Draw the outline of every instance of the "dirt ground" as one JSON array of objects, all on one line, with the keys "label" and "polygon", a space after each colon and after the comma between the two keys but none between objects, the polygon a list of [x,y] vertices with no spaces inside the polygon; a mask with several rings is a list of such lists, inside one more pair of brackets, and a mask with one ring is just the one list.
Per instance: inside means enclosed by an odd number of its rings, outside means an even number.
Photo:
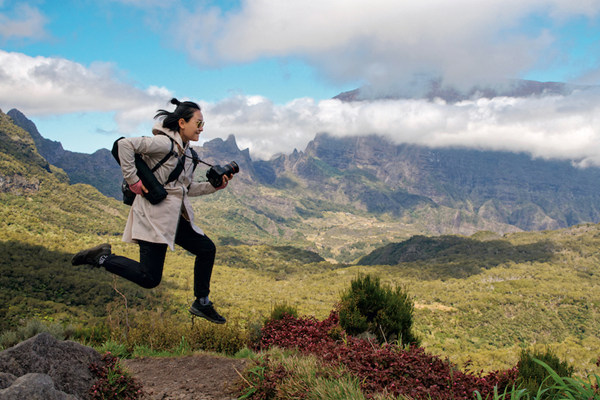
[{"label": "dirt ground", "polygon": [[183,357],[165,358],[141,358],[122,361],[132,375],[143,385],[146,400],[228,400],[237,398],[237,394],[232,387],[241,379],[238,373],[242,373],[248,361],[243,359],[233,359],[210,355],[203,354]]}]

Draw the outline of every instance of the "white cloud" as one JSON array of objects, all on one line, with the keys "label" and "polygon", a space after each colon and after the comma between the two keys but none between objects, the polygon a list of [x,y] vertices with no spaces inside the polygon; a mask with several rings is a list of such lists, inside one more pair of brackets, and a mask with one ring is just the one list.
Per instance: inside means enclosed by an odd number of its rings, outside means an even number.
[{"label": "white cloud", "polygon": [[0,105],[17,108],[29,116],[93,112],[107,112],[114,113],[118,128],[123,133],[132,132],[140,123],[147,122],[149,115],[153,115],[157,108],[163,107],[172,96],[168,89],[155,87],[140,89],[117,79],[118,71],[110,63],[95,63],[88,67],[62,58],[32,57],[22,54],[0,50]]},{"label": "white cloud", "polygon": [[441,101],[431,102],[420,100],[392,100],[346,103],[336,100],[314,101],[310,99],[300,99],[284,105],[276,105],[264,98],[239,96],[214,104],[202,104],[207,122],[203,136],[205,140],[234,134],[241,148],[249,147],[252,157],[266,159],[277,153],[290,153],[294,147],[302,151],[317,132],[326,132],[339,136],[377,134],[384,135],[396,143],[408,143],[436,147],[458,147],[527,153],[535,157],[572,160],[576,165],[600,165],[600,91],[581,91],[568,96],[517,98],[500,97],[448,104]]},{"label": "white cloud", "polygon": [[471,85],[480,81],[514,78],[536,65],[540,58],[548,59],[555,38],[551,32],[535,26],[527,26],[529,34],[522,33],[526,18],[534,14],[546,16],[559,24],[575,16],[596,17],[600,9],[600,2],[596,0],[573,2],[561,0],[424,0],[415,2],[392,0],[333,0],[308,2],[300,0],[249,0],[242,3],[242,9],[227,12],[214,8],[182,12],[175,22],[172,30],[193,58],[207,65],[252,61],[266,57],[299,57],[309,61],[331,79],[345,82],[361,80],[380,88],[409,83],[421,75],[443,77],[444,81],[456,85]]},{"label": "white cloud", "polygon": [[[45,29],[47,18],[37,9],[26,4],[20,4],[15,7],[14,14],[10,16],[5,13],[0,13],[0,38],[5,40],[10,39],[42,39],[49,36]],[[0,7],[3,5],[0,2]]]},{"label": "white cloud", "polygon": [[[550,96],[522,98],[500,97],[449,103],[439,100],[432,102],[421,100],[386,100],[346,103],[336,100],[315,101],[309,98],[297,99],[281,106],[261,96],[234,96],[215,103],[201,103],[207,123],[203,140],[234,134],[241,148],[250,148],[252,157],[266,159],[277,153],[289,153],[295,148],[302,151],[318,132],[326,132],[336,136],[382,134],[397,143],[409,143],[437,147],[463,147],[490,150],[525,152],[535,157],[566,159],[581,165],[600,165],[600,90],[584,90],[565,96]],[[112,114],[120,134],[137,134],[141,125],[147,126],[157,109],[167,107],[172,94],[168,89],[159,87],[140,89],[114,78],[120,74],[111,64],[97,63],[88,67],[65,59],[29,56],[0,50],[0,106],[16,107],[30,117],[90,113]]]}]

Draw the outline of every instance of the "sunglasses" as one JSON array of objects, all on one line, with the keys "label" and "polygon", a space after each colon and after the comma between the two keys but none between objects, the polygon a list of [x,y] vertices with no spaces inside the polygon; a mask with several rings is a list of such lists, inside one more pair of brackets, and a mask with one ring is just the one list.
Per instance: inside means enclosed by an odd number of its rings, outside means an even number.
[{"label": "sunglasses", "polygon": [[199,128],[203,128],[205,123],[205,121],[203,120],[198,120],[197,123],[197,127]]}]

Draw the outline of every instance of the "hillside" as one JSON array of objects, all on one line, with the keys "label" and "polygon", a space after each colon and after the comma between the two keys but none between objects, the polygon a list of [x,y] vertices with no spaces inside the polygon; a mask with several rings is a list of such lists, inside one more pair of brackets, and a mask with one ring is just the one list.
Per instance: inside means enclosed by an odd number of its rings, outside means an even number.
[{"label": "hillside", "polygon": [[[461,366],[472,359],[472,368],[489,370],[514,365],[521,347],[551,345],[561,357],[576,365],[578,372],[596,371],[594,363],[600,353],[600,291],[600,264],[597,250],[600,246],[600,225],[584,224],[558,230],[504,233],[482,232],[470,235],[423,236],[422,225],[405,223],[407,216],[369,213],[352,205],[305,197],[312,181],[292,175],[278,176],[271,185],[251,185],[250,167],[242,170],[229,189],[194,202],[200,223],[209,235],[219,241],[211,298],[230,322],[215,337],[226,337],[237,329],[245,330],[261,321],[278,302],[296,307],[300,313],[324,319],[335,305],[340,294],[359,273],[375,274],[384,282],[405,287],[415,302],[415,329],[427,351],[444,355]],[[69,185],[67,174],[47,162],[37,151],[32,138],[0,112],[1,157],[0,170],[0,241],[3,256],[0,260],[0,322],[0,332],[15,328],[32,317],[75,325],[87,340],[121,340],[126,318],[123,299],[114,286],[127,298],[131,338],[150,340],[153,346],[178,347],[182,336],[168,334],[190,325],[186,309],[190,301],[193,258],[184,251],[168,252],[163,283],[156,289],[146,291],[102,271],[69,265],[72,252],[107,240],[118,253],[137,258],[135,246],[121,243],[120,236],[129,208],[84,184]],[[360,265],[341,264],[322,261],[335,246],[364,256],[381,247]],[[232,138],[212,145],[229,146],[231,152],[218,160],[244,160]],[[409,217],[431,218],[428,212],[445,206],[423,206],[410,211]],[[344,169],[340,167],[333,176],[341,181]],[[394,229],[405,236],[399,241],[393,235]]]}]

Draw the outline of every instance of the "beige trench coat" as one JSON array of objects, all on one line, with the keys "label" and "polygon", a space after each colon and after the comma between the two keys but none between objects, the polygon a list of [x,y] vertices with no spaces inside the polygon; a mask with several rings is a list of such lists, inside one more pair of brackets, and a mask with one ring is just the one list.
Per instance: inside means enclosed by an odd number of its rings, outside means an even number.
[{"label": "beige trench coat", "polygon": [[[153,205],[142,196],[137,195],[131,207],[123,236],[123,241],[135,243],[140,240],[156,243],[166,243],[173,251],[176,231],[180,215],[184,209],[187,214],[193,229],[200,234],[205,234],[202,230],[194,224],[194,214],[188,197],[213,193],[217,190],[208,182],[193,182],[193,168],[192,155],[187,145],[184,146],[179,134],[162,127],[162,122],[158,122],[152,129],[153,137],[138,137],[126,138],[119,141],[119,155],[123,176],[130,185],[135,183],[139,180],[135,164],[135,153],[140,154],[151,169],[171,150],[171,141],[166,135],[174,139],[181,147],[186,155],[184,169],[177,180],[170,183],[164,187],[169,195],[159,204]],[[166,182],[170,173],[174,170],[177,164],[177,157],[171,157],[154,173],[160,182]],[[174,145],[173,149],[179,154],[178,146]]]}]

